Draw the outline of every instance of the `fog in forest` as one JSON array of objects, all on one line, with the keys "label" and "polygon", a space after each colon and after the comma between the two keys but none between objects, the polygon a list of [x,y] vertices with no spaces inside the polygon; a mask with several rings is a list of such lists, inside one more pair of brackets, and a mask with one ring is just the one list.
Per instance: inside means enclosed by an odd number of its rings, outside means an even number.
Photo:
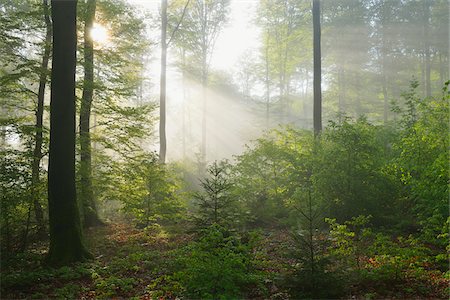
[{"label": "fog in forest", "polygon": [[449,240],[450,58],[450,0],[0,0],[0,299],[448,299],[450,276],[448,261]]},{"label": "fog in forest", "polygon": [[[283,8],[287,13],[270,7],[270,2],[251,0],[231,0],[225,21],[219,30],[211,51],[207,104],[207,161],[224,158],[230,158],[243,150],[244,145],[257,138],[266,130],[284,125],[312,129],[313,82],[311,5],[310,1],[297,1]],[[396,115],[391,111],[393,103],[401,101],[401,95],[409,89],[411,82],[418,80],[421,94],[427,95],[427,83],[432,95],[440,93],[449,71],[448,53],[449,47],[448,15],[449,9],[448,1],[436,1],[430,11],[430,24],[426,26],[422,15],[423,1],[328,1],[322,1],[322,68],[323,110],[324,126],[330,120],[336,120],[344,115],[355,118],[363,116],[376,123],[383,123],[387,103],[387,120],[395,119]],[[196,159],[201,150],[202,91],[201,78],[193,74],[185,73],[183,80],[181,53],[183,46],[171,45],[168,52],[167,101],[167,117],[168,159],[172,161],[185,157]],[[151,85],[144,89],[148,99],[159,93],[159,49],[158,29],[148,32],[156,41],[150,54],[150,60],[146,66]],[[149,23],[159,18],[160,3],[155,1],[133,0],[129,2],[152,14]],[[175,11],[180,11],[182,4],[175,1]],[[200,68],[194,62],[185,68]],[[428,45],[431,49],[428,55],[424,49]],[[267,118],[267,102],[269,102],[269,113]],[[181,29],[174,37],[184,33]],[[431,73],[427,79],[427,67]],[[267,95],[267,80],[270,90]]]}]

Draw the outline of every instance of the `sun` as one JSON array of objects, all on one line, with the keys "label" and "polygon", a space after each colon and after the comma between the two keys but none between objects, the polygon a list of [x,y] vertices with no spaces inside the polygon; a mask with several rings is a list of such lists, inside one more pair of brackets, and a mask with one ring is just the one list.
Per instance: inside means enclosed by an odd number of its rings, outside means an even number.
[{"label": "sun", "polygon": [[109,38],[109,36],[107,28],[100,24],[96,23],[94,23],[92,28],[90,32],[90,35],[92,39],[96,44],[100,46],[104,46],[108,42]]}]

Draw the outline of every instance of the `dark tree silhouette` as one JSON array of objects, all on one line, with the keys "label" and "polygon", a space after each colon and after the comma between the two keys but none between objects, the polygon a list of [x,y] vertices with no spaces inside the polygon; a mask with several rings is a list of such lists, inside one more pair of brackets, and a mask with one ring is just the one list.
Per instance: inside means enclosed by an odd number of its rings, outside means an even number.
[{"label": "dark tree silhouette", "polygon": [[46,262],[51,265],[64,265],[74,262],[83,260],[91,256],[83,245],[79,211],[76,198],[75,177],[75,78],[77,33],[76,20],[77,0],[60,1],[52,0],[53,42],[50,113],[50,139],[48,177],[48,190],[50,241],[50,247]]}]

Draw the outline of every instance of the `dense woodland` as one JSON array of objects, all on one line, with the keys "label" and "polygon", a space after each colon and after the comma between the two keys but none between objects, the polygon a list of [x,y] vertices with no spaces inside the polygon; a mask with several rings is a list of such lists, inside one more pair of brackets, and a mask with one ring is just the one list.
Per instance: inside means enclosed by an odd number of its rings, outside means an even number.
[{"label": "dense woodland", "polygon": [[[0,195],[1,299],[448,299],[450,278],[449,263],[449,116],[449,1],[441,0],[253,0],[256,14],[250,24],[259,30],[259,48],[246,53],[236,68],[225,71],[215,69],[211,63],[217,41],[231,19],[231,0],[161,0],[156,11],[147,11],[130,0],[1,0],[0,11]],[[180,106],[175,118],[168,118],[173,69],[181,79]],[[244,144],[243,151],[227,156],[220,149]],[[161,65],[158,76],[153,75],[151,60]],[[242,123],[238,137],[226,130]],[[221,119],[230,109],[235,119]],[[179,127],[174,138],[166,133]]]}]

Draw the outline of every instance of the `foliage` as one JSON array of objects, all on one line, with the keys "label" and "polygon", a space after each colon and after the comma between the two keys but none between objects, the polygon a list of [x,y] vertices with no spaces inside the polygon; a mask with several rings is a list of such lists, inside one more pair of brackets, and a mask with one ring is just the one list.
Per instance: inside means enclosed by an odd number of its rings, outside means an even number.
[{"label": "foliage", "polygon": [[448,205],[449,188],[448,184],[449,174],[448,153],[449,145],[449,134],[443,134],[449,132],[449,104],[450,96],[448,92],[449,82],[446,83],[441,96],[422,100],[417,97],[415,90],[418,84],[413,84],[410,92],[403,94],[406,108],[402,113],[401,123],[403,130],[399,141],[395,142],[395,147],[399,150],[400,154],[394,165],[403,184],[408,190],[407,198],[413,206],[413,210],[422,228],[423,238],[430,242],[435,240],[443,225],[449,216]]},{"label": "foliage", "polygon": [[[310,168],[313,140],[310,132],[288,128],[284,130],[274,130],[266,136],[256,141],[255,146],[237,158],[237,164],[233,169],[236,179],[236,186],[233,192],[247,208],[249,217],[260,223],[271,224],[283,220],[290,215],[297,215],[293,208],[307,198],[310,172]],[[297,218],[288,220],[295,223]]]},{"label": "foliage", "polygon": [[356,286],[359,290],[373,291],[381,296],[386,296],[393,292],[401,293],[405,295],[441,295],[445,292],[439,281],[433,278],[442,277],[441,272],[429,270],[435,268],[431,251],[419,240],[413,236],[403,237],[392,237],[381,232],[375,233],[368,225],[369,217],[360,216],[342,224],[338,224],[335,220],[327,219],[331,226],[330,235],[332,243],[330,254],[334,259],[336,268],[345,272],[346,286]]},{"label": "foliage", "polygon": [[239,228],[241,218],[239,210],[239,205],[231,191],[233,184],[232,178],[230,176],[230,165],[225,161],[221,162],[215,162],[210,165],[207,170],[207,177],[199,181],[203,191],[194,194],[194,198],[196,209],[194,217],[195,221],[200,228],[206,228],[214,224],[218,224],[227,228]]},{"label": "foliage", "polygon": [[[155,156],[142,156],[137,159],[121,164],[112,164],[113,168],[105,166],[102,180],[105,185],[101,193],[105,201],[113,199],[122,203],[123,211],[131,216],[136,224],[142,227],[146,227],[156,223],[175,223],[179,222],[185,218],[184,210],[185,210],[184,196],[181,190],[181,182],[176,173],[168,166],[158,164],[157,160]],[[110,161],[107,165],[111,166]]]},{"label": "foliage", "polygon": [[330,237],[333,244],[331,250],[331,254],[335,256],[339,260],[340,268],[344,270],[350,268],[358,270],[362,269],[366,253],[365,254],[365,249],[369,246],[370,238],[372,234],[371,230],[366,227],[371,217],[363,216],[353,217],[350,221],[343,222],[345,224],[338,224],[335,219],[327,219],[327,221],[330,225]]},{"label": "foliage", "polygon": [[183,251],[185,254],[179,260],[182,269],[173,275],[182,285],[185,290],[185,295],[190,298],[215,299],[220,299],[239,298],[243,297],[245,289],[248,285],[257,283],[258,278],[257,274],[253,267],[252,250],[254,246],[252,240],[245,244],[238,236],[232,235],[219,225],[214,224],[202,231],[199,241],[189,244]]},{"label": "foliage", "polygon": [[390,141],[384,137],[389,133],[381,127],[372,125],[363,117],[353,122],[347,119],[340,123],[331,122],[329,127],[324,131],[320,153],[321,160],[315,174],[317,188],[330,205],[330,217],[336,217],[340,220],[347,220],[361,214],[371,214],[375,225],[386,225],[395,220],[396,202],[392,199],[396,199],[399,188],[395,179],[386,172],[385,167],[390,158],[390,152],[385,149]]}]

